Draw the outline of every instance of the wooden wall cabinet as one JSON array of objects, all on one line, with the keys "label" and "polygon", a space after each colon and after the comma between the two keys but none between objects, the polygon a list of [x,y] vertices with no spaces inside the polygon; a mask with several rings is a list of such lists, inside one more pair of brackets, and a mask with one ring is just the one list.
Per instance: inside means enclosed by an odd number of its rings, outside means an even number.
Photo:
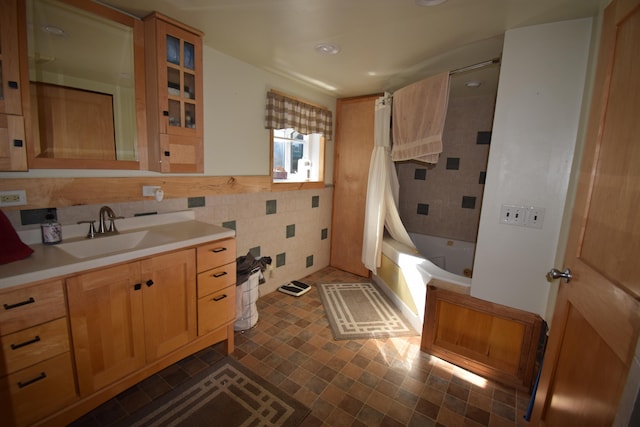
[{"label": "wooden wall cabinet", "polygon": [[366,198],[370,160],[374,145],[374,131],[375,101],[379,95],[338,99],[336,110],[336,130],[333,203],[330,264],[335,267],[352,273],[367,277],[371,274],[361,261]]},{"label": "wooden wall cabinet", "polygon": [[18,32],[18,10],[16,1],[3,1],[0,16],[0,170],[7,171],[27,171],[27,158],[22,101],[24,91],[22,87]]},{"label": "wooden wall cabinet", "polygon": [[0,367],[0,410],[3,425],[12,425],[21,426],[30,425],[50,413],[60,409],[78,399],[75,384],[75,378],[70,350],[66,304],[62,279],[10,290],[0,293]]},{"label": "wooden wall cabinet", "polygon": [[455,364],[479,375],[525,391],[530,391],[533,384],[538,352],[541,341],[543,322],[540,316],[531,313],[478,299],[467,295],[428,286],[426,304],[426,316],[423,328],[421,350]]},{"label": "wooden wall cabinet", "polygon": [[140,261],[98,270],[66,279],[73,342],[80,394],[86,396],[133,372],[167,354],[189,343],[196,335],[195,250],[188,249],[182,251],[160,255]]},{"label": "wooden wall cabinet", "polygon": [[203,171],[203,112],[202,33],[199,31],[158,13],[154,13],[144,18],[146,46],[145,57],[147,70],[146,77],[147,112],[149,147],[149,169],[166,173],[186,173]]}]

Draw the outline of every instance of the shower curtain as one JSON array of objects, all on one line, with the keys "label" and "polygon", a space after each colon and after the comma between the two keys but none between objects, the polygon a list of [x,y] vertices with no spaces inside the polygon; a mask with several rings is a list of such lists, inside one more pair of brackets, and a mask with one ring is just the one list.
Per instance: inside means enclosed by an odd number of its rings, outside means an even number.
[{"label": "shower curtain", "polygon": [[374,147],[370,162],[366,202],[362,258],[363,264],[375,274],[381,261],[381,255],[382,239],[385,226],[390,235],[396,240],[410,247],[415,247],[401,221],[397,207],[398,201],[399,185],[395,167],[391,159],[390,150],[390,143],[391,99],[389,95],[376,99],[375,110],[374,139]]}]

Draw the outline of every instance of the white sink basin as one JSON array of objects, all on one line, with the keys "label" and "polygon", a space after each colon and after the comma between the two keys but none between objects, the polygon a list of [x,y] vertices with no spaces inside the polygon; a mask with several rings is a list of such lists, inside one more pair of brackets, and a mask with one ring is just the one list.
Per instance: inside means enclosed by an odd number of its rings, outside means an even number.
[{"label": "white sink basin", "polygon": [[[72,256],[80,259],[106,255],[129,250],[137,248],[138,246],[146,246],[150,244],[161,244],[163,240],[163,236],[152,233],[150,234],[148,230],[134,232],[96,237],[92,239],[87,239],[59,244],[55,246]],[[144,245],[142,244],[145,239]]]}]

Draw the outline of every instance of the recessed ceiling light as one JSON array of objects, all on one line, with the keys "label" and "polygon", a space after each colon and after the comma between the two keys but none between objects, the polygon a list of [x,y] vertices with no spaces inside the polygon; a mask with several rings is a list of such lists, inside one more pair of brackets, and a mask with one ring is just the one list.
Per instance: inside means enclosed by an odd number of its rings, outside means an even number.
[{"label": "recessed ceiling light", "polygon": [[479,87],[483,84],[482,83],[481,81],[468,81],[464,83],[466,87],[475,88]]},{"label": "recessed ceiling light", "polygon": [[415,3],[420,6],[434,6],[439,5],[447,1],[448,0],[415,0]]},{"label": "recessed ceiling light", "polygon": [[339,46],[333,44],[325,43],[320,43],[315,46],[315,49],[318,53],[330,55],[332,54],[336,54],[340,52],[340,50]]}]

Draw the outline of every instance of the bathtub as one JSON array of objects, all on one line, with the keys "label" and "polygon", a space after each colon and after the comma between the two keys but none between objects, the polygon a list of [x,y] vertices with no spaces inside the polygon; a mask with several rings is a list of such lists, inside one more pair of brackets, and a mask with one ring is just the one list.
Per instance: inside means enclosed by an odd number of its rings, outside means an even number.
[{"label": "bathtub", "polygon": [[374,281],[380,288],[395,304],[416,330],[421,333],[425,315],[425,308],[427,284],[464,294],[470,294],[471,278],[455,274],[445,270],[423,256],[414,249],[394,240],[390,237],[385,236],[382,243],[382,252],[381,265],[372,277]]},{"label": "bathtub", "polygon": [[440,237],[414,233],[408,233],[411,239],[421,255],[435,264],[442,269],[461,276],[471,277],[475,251],[475,244],[473,243],[449,239]]}]

